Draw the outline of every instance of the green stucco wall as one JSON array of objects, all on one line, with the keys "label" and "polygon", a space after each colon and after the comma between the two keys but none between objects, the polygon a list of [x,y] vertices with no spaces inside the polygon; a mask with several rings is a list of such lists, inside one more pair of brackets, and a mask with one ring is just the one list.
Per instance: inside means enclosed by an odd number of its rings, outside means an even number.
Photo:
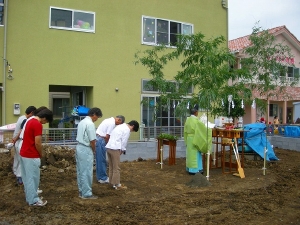
[{"label": "green stucco wall", "polygon": [[[140,65],[134,66],[134,54],[139,50],[144,50],[150,46],[141,45],[141,27],[142,15],[194,24],[195,33],[201,32],[208,37],[223,35],[227,38],[227,10],[222,7],[221,1],[211,0],[191,0],[185,1],[177,0],[95,0],[75,1],[71,0],[9,0],[8,5],[7,48],[7,58],[13,70],[13,80],[6,80],[6,124],[15,122],[18,116],[13,116],[13,103],[20,103],[22,114],[28,105],[42,106],[48,106],[49,96],[49,85],[92,86],[87,92],[88,96],[88,107],[98,107],[102,109],[105,118],[119,114],[123,114],[127,121],[134,119],[140,121],[141,78],[149,78],[146,69]],[[96,12],[96,33],[87,33],[53,29],[49,29],[49,12],[50,6],[79,10]],[[0,27],[0,46],[3,50],[3,27]],[[175,74],[179,67],[174,66],[168,74]],[[114,91],[117,86],[118,92]]]}]

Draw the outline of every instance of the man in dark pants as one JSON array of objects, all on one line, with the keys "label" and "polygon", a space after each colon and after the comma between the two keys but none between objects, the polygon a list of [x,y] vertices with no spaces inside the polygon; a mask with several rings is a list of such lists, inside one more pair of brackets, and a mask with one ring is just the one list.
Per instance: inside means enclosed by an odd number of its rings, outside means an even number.
[{"label": "man in dark pants", "polygon": [[97,138],[96,145],[96,173],[97,181],[102,184],[107,183],[109,183],[109,179],[107,175],[107,171],[106,152],[106,145],[109,140],[111,132],[112,132],[116,125],[123,124],[125,121],[125,117],[121,115],[118,115],[118,116],[105,119],[102,122],[99,126],[96,131]]}]

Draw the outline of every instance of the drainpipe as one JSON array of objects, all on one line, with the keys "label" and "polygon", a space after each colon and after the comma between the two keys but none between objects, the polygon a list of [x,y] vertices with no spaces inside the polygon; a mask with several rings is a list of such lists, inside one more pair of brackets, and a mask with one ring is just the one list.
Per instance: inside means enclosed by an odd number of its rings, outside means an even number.
[{"label": "drainpipe", "polygon": [[3,78],[2,95],[2,125],[5,125],[6,123],[6,70],[7,62],[6,55],[6,51],[7,45],[6,47],[7,41],[7,23],[8,5],[8,0],[5,0],[4,7],[4,36],[3,53]]},{"label": "drainpipe", "polygon": [[229,35],[229,30],[228,32],[229,26],[228,28],[229,22],[228,9],[227,4],[228,6],[228,0],[226,1],[227,0],[222,0],[221,2],[222,6],[226,11],[227,9],[227,17],[226,15],[227,19],[226,17],[227,21],[227,46],[228,48],[228,44],[229,40],[228,41]]}]

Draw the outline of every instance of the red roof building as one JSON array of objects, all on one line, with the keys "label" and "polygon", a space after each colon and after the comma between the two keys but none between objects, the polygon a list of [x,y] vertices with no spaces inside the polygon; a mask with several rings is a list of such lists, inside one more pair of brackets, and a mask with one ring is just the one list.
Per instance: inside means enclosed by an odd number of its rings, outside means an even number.
[{"label": "red roof building", "polygon": [[[300,116],[295,113],[294,108],[294,103],[300,102],[300,81],[296,86],[292,87],[286,87],[289,89],[287,91],[291,97],[287,100],[280,97],[280,96],[275,99],[269,99],[269,108],[267,114],[261,112],[257,109],[255,109],[250,106],[245,107],[246,113],[244,117],[244,123],[253,123],[263,117],[268,121],[273,121],[274,116],[278,116],[280,122],[284,124],[287,123],[294,123]],[[289,46],[290,49],[293,56],[290,60],[294,67],[288,68],[289,74],[286,75],[287,79],[294,79],[294,76],[299,75],[300,59],[300,41],[284,26],[280,26],[268,30],[269,33],[275,35],[275,43],[283,43]],[[250,35],[249,35],[235,39],[229,41],[228,45],[231,52],[234,53],[237,59],[236,68],[240,68],[240,60],[246,56],[244,51],[247,47],[251,46],[251,42],[249,39]],[[264,99],[257,93],[253,92],[253,96],[259,98]]]}]

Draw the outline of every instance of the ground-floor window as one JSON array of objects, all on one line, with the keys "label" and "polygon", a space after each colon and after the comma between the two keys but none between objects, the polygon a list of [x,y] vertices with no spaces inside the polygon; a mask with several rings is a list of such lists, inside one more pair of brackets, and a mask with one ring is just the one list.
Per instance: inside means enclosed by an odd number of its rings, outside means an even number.
[{"label": "ground-floor window", "polygon": [[278,105],[276,104],[270,104],[269,107],[269,116],[275,117],[273,116],[278,116]]},{"label": "ground-floor window", "polygon": [[[175,114],[175,110],[180,100],[170,100],[169,103],[161,106],[160,101],[161,100],[159,96],[142,96],[142,121],[145,126],[146,131],[145,135],[149,135],[151,139],[160,133],[169,133],[175,135],[182,136],[184,121],[185,117],[177,117]],[[148,130],[147,132],[147,128],[149,128]]]}]

